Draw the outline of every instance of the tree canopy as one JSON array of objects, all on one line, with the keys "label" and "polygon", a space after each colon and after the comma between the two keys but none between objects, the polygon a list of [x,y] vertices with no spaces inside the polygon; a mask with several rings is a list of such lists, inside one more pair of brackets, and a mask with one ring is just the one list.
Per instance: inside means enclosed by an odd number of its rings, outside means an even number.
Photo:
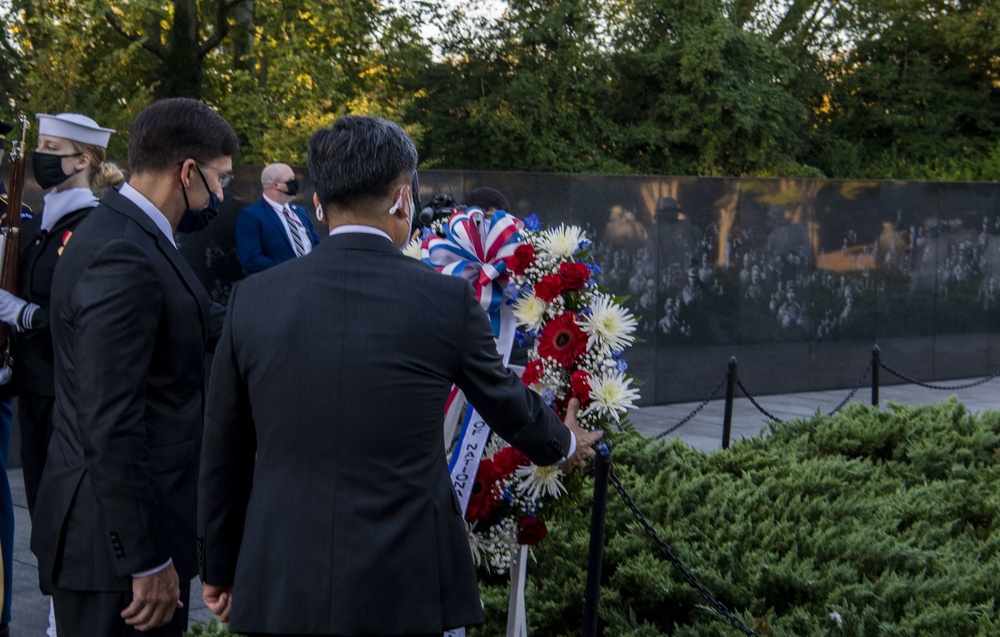
[{"label": "tree canopy", "polygon": [[124,158],[128,126],[137,111],[160,96],[191,96],[213,105],[232,123],[241,140],[240,163],[304,162],[306,139],[344,113],[376,114],[400,122],[417,141],[424,167],[492,170],[700,175],[997,180],[1000,173],[1000,4],[990,0],[615,0],[516,0],[484,5],[433,0],[0,0],[0,119],[20,113],[77,111],[119,131],[113,138],[110,156]]}]

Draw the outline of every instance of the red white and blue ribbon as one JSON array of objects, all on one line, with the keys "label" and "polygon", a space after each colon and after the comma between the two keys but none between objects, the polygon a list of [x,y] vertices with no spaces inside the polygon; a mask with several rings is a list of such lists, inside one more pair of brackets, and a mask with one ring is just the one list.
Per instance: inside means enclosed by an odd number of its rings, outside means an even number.
[{"label": "red white and blue ribbon", "polygon": [[524,226],[522,221],[502,211],[498,211],[488,220],[480,208],[471,207],[464,211],[453,214],[446,224],[444,237],[432,236],[423,243],[421,250],[421,259],[442,274],[463,277],[470,281],[482,306],[490,316],[495,338],[499,338],[501,318],[499,309],[503,307],[503,293],[509,278],[507,262],[524,240],[520,233]]}]

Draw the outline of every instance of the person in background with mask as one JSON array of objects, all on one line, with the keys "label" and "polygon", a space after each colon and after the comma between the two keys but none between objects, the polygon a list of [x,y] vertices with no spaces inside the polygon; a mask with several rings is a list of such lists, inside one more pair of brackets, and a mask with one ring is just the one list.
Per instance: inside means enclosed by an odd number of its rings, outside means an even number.
[{"label": "person in background with mask", "polygon": [[17,296],[0,289],[0,319],[16,330],[12,340],[13,375],[11,384],[18,396],[18,417],[21,435],[21,456],[25,490],[29,514],[33,514],[40,480],[52,431],[52,412],[55,394],[53,376],[52,342],[49,327],[49,308],[53,272],[66,244],[77,226],[99,202],[94,192],[122,184],[125,176],[116,165],[105,161],[107,145],[113,130],[101,127],[92,119],[81,114],[65,113],[57,115],[38,114],[38,145],[31,158],[35,181],[46,191],[42,214],[22,223]]},{"label": "person in background with mask", "polygon": [[239,260],[247,274],[256,273],[297,257],[307,255],[319,242],[319,238],[305,209],[292,202],[298,193],[298,183],[291,168],[287,164],[275,163],[265,167],[260,175],[263,192],[261,200],[242,210],[236,223],[236,243]]},{"label": "person in background with mask", "polygon": [[159,637],[180,637],[186,629],[191,578],[196,574],[196,491],[205,384],[204,361],[210,342],[211,318],[208,293],[176,247],[173,234],[185,213],[212,207],[232,178],[232,161],[240,144],[226,119],[197,99],[176,98],[157,101],[139,112],[131,126],[128,147],[130,178],[119,190],[110,189],[74,231],[56,267],[51,290],[51,326],[56,390],[52,439],[35,506],[30,547],[38,558],[40,585],[52,592],[59,637],[133,634],[136,630]]}]

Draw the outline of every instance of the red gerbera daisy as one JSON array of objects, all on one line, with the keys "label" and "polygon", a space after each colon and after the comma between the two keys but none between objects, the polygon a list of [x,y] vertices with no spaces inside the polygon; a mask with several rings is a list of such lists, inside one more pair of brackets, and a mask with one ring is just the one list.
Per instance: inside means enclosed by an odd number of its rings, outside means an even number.
[{"label": "red gerbera daisy", "polygon": [[576,315],[571,312],[566,312],[551,320],[543,327],[539,338],[538,351],[541,356],[554,360],[564,368],[571,368],[581,355],[586,351],[587,343],[587,336],[576,323]]}]

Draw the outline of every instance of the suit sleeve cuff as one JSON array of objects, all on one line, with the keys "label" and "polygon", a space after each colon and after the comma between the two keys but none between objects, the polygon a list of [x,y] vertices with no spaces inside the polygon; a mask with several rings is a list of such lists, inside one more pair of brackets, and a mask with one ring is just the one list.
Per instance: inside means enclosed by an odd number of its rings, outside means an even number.
[{"label": "suit sleeve cuff", "polygon": [[158,573],[164,570],[172,564],[172,557],[164,563],[152,569],[147,570],[132,574],[132,578],[138,578],[147,577],[154,574]]}]

